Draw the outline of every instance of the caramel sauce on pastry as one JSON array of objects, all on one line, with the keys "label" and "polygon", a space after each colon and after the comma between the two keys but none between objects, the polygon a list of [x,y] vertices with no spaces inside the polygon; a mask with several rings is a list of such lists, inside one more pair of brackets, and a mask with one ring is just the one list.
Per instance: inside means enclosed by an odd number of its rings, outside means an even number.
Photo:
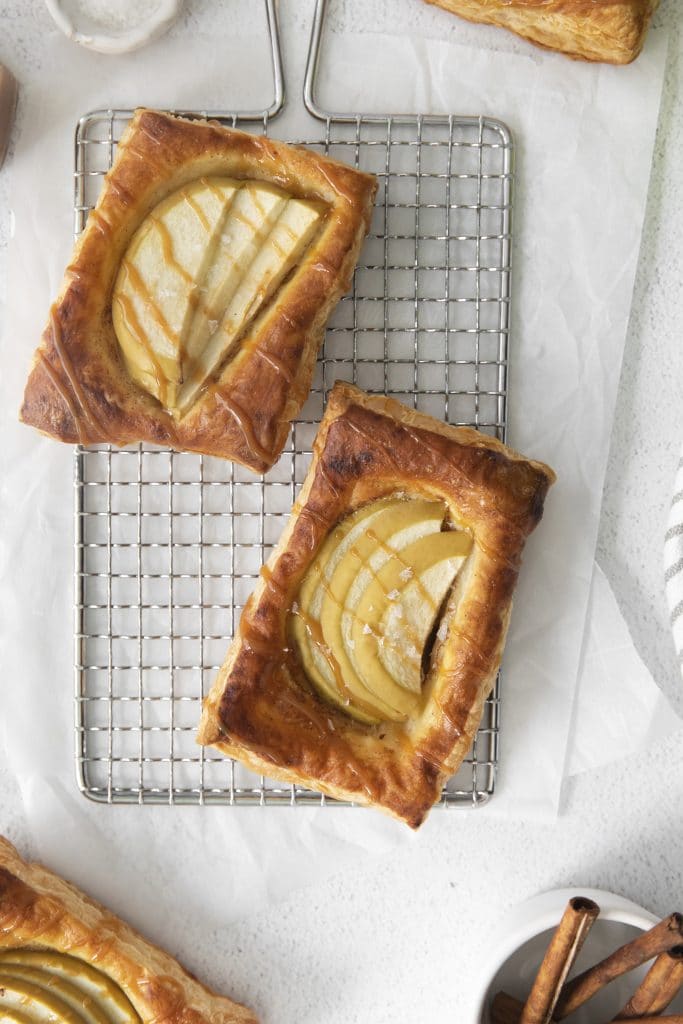
[{"label": "caramel sauce on pastry", "polygon": [[[61,325],[54,304],[50,313],[50,327],[52,346],[59,359],[76,401],[75,404],[61,379],[49,362],[44,352],[40,349],[40,361],[65,402],[74,422],[80,443],[88,443],[103,433],[101,427],[86,398],[79,376],[75,372],[63,339]],[[93,435],[89,436],[84,419],[93,429]]]},{"label": "caramel sauce on pastry", "polygon": [[[298,199],[272,185],[224,178],[200,178],[170,195],[145,218],[124,254],[112,297],[114,325],[128,371],[137,384],[149,391],[177,420],[187,414],[229,357],[233,356],[253,320],[277,300],[278,290],[304,257],[324,221],[322,203]],[[272,356],[269,364],[281,374],[283,366]]]},{"label": "caramel sauce on pastry", "polygon": [[[48,321],[40,345],[60,385],[37,354],[26,387],[20,415],[23,422],[62,441],[100,441],[119,445],[146,442],[232,459],[259,473],[271,468],[283,448],[291,422],[305,400],[327,320],[348,284],[372,215],[377,179],[315,152],[211,123],[139,108],[117,144],[112,168],[104,177],[96,207],[89,214],[64,276],[56,305],[66,348],[81,386],[81,397],[61,364]],[[257,444],[249,447],[232,411],[214,399],[214,385],[254,422]]]},{"label": "caramel sauce on pastry", "polygon": [[212,388],[216,399],[230,414],[238,425],[250,452],[258,458],[266,460],[267,450],[258,440],[255,433],[253,421],[244,409],[243,410],[239,405],[216,387]]},{"label": "caramel sauce on pastry", "polygon": [[420,700],[425,652],[438,612],[471,547],[471,538],[462,532],[442,531],[446,510],[442,503],[401,497],[369,503],[331,530],[300,587],[298,598],[291,611],[293,641],[309,681],[324,698],[368,724],[404,720],[416,710]]}]

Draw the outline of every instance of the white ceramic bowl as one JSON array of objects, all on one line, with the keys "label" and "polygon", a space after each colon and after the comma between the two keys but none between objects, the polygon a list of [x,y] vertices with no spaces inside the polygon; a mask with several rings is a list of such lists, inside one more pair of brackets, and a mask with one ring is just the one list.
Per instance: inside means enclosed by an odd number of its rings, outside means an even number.
[{"label": "white ceramic bowl", "polygon": [[87,48],[106,54],[122,54],[140,48],[165,32],[179,15],[184,0],[159,0],[147,10],[143,3],[137,4],[127,0],[125,8],[117,8],[115,0],[108,4],[100,0],[45,0],[48,10],[57,25],[67,37]]},{"label": "white ceramic bowl", "polygon": [[[490,1024],[489,1008],[493,996],[501,989],[521,1000],[528,992],[550,938],[570,898],[581,895],[594,900],[600,907],[600,916],[591,929],[570,977],[599,961],[618,947],[652,926],[658,919],[642,907],[616,894],[595,889],[563,889],[540,894],[507,912],[499,922],[494,939],[490,944],[490,955],[482,970],[477,987],[476,1011],[472,1021],[478,1024]],[[628,1000],[646,971],[645,967],[626,975],[608,986],[571,1017],[572,1024],[601,1024],[612,1019]],[[683,996],[679,993],[669,1012],[683,1012]]]}]

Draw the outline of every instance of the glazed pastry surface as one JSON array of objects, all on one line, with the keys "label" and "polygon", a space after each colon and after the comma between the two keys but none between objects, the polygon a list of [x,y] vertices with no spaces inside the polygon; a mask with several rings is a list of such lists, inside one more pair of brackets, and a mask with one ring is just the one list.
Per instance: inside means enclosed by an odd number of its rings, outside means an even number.
[{"label": "glazed pastry surface", "polygon": [[[445,780],[456,771],[471,744],[500,663],[524,542],[541,517],[545,495],[555,476],[546,465],[527,460],[494,439],[469,429],[454,428],[384,397],[369,396],[349,384],[336,383],[314,444],[313,462],[283,534],[243,612],[240,627],[204,707],[198,739],[270,776],[312,788],[341,799],[376,806],[417,828],[438,796]],[[443,611],[417,704],[394,721],[373,707],[363,721],[323,695],[305,669],[291,631],[306,575],[332,533],[360,508],[391,498],[443,505],[451,525],[470,535],[471,543]]]},{"label": "glazed pastry surface", "polygon": [[207,122],[138,109],[118,145],[115,161],[77,245],[32,365],[21,411],[21,420],[60,440],[72,443],[110,442],[119,445],[145,441],[232,459],[258,472],[268,469],[281,453],[291,422],[307,397],[315,361],[329,315],[348,286],[371,218],[377,179],[308,150]]},{"label": "glazed pastry surface", "polygon": [[426,0],[470,21],[490,24],[506,28],[537,45],[561,52],[575,59],[621,64],[627,64],[634,60],[642,49],[652,15],[658,4],[658,0]]},{"label": "glazed pastry surface", "polygon": [[[257,1024],[255,1016],[246,1008],[225,997],[216,995],[191,976],[168,954],[151,944],[122,921],[73,886],[41,866],[24,862],[11,844],[0,836],[0,1018],[10,1003],[13,989],[12,979],[19,977],[25,983],[40,984],[37,956],[29,963],[18,964],[22,951],[41,951],[47,964],[53,954],[64,954],[74,960],[62,961],[68,975],[81,961],[89,975],[82,983],[92,989],[111,981],[109,999],[102,1005],[110,1007],[113,1020],[134,1022],[130,1010],[145,1024],[163,1021],[169,1024]],[[91,968],[103,975],[98,982]]]}]

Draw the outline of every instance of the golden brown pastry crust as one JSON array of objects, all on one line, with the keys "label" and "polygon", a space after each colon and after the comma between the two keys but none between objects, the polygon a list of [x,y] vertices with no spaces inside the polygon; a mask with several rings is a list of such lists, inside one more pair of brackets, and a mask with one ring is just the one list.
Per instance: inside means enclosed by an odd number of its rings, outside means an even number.
[{"label": "golden brown pastry crust", "polygon": [[[259,472],[274,464],[285,443],[290,424],[307,398],[317,353],[331,311],[348,287],[370,221],[377,184],[376,178],[307,150],[204,121],[191,121],[155,111],[138,109],[119,143],[116,159],[76,247],[34,361],[25,392],[20,419],[57,439],[72,443],[110,442],[120,445],[143,441],[229,458]],[[136,229],[161,199],[190,181],[210,174],[270,182],[299,197],[320,199],[329,207],[323,226],[298,267],[251,325],[233,357],[224,365],[215,384],[206,389],[188,413],[177,424],[158,402],[131,379],[125,366],[112,324],[111,294],[121,259]]]},{"label": "golden brown pastry crust", "polygon": [[[524,459],[498,441],[470,429],[454,428],[384,397],[369,396],[348,384],[336,383],[315,441],[312,464],[288,523],[243,612],[240,627],[206,702],[197,739],[272,777],[301,784],[341,799],[377,806],[417,827],[437,798],[445,779],[456,771],[471,744],[499,667],[524,540],[540,519],[545,495],[555,476],[547,466]],[[386,495],[401,492],[444,500],[453,519],[473,533],[473,548],[446,611],[449,626],[447,638],[436,647],[417,714],[407,722],[365,726],[325,702],[313,690],[287,640],[287,616],[312,559],[333,526],[355,508]]]},{"label": "golden brown pastry crust", "polygon": [[248,1009],[227,998],[214,994],[191,976],[168,954],[151,944],[126,924],[73,886],[39,865],[25,863],[10,842],[0,836],[0,948],[45,948],[73,956],[92,964],[110,976],[124,990],[144,1024],[162,1021],[166,1024],[257,1024],[257,1019]]},{"label": "golden brown pastry crust", "polygon": [[506,28],[537,45],[561,52],[575,59],[621,64],[631,63],[641,52],[652,15],[658,4],[658,0],[426,0],[472,22],[491,24]]}]

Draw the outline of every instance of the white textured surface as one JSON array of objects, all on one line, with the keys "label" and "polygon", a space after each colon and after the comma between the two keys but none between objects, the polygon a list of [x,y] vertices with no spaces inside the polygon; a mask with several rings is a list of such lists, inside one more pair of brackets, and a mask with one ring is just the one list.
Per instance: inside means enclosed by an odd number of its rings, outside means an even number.
[{"label": "white textured surface", "polygon": [[673,637],[679,663],[683,669],[683,451],[682,449],[673,490],[672,503],[667,524],[664,559],[666,595],[670,612]]},{"label": "white textured surface", "polygon": [[[485,821],[475,815],[447,814],[386,859],[371,859],[275,908],[253,915],[226,931],[192,919],[173,900],[173,877],[159,877],[157,913],[132,919],[211,982],[250,1002],[269,1022],[466,1021],[473,977],[499,910],[543,888],[577,884],[614,889],[662,915],[680,902],[683,877],[680,853],[683,836],[683,752],[675,735],[655,751],[577,778],[567,786],[563,817],[552,827]],[[620,389],[598,552],[645,662],[674,705],[683,710],[683,696],[670,633],[662,579],[662,543],[683,425],[681,407],[683,308],[679,294],[683,248],[683,185],[680,63],[682,46],[676,0],[664,0],[656,21],[670,32],[669,61],[633,310]],[[42,37],[52,26],[40,0],[4,0],[0,9],[0,57],[22,81],[40,71]],[[401,3],[411,30],[473,41],[481,31],[418,4]],[[30,853],[30,839],[11,780],[0,768],[0,828]],[[117,876],[116,865],[87,865],[92,891],[120,908],[131,904],[126,878]],[[342,5],[338,27],[396,30],[394,5],[378,0],[365,6],[361,21],[347,13],[363,5]],[[217,0],[196,0],[171,34],[200,28],[209,18],[231,16]],[[4,298],[7,222],[7,169],[0,174],[0,331]],[[282,5],[286,33],[307,31],[312,4],[292,0]],[[523,46],[494,31],[501,48],[521,50]],[[83,864],[60,865],[77,881]],[[12,359],[12,340],[6,339],[3,360]],[[177,864],[185,876],[202,865]],[[239,851],[226,851],[226,872]],[[60,87],[57,80],[44,83],[45,89]],[[101,811],[114,817],[121,808]]]}]

